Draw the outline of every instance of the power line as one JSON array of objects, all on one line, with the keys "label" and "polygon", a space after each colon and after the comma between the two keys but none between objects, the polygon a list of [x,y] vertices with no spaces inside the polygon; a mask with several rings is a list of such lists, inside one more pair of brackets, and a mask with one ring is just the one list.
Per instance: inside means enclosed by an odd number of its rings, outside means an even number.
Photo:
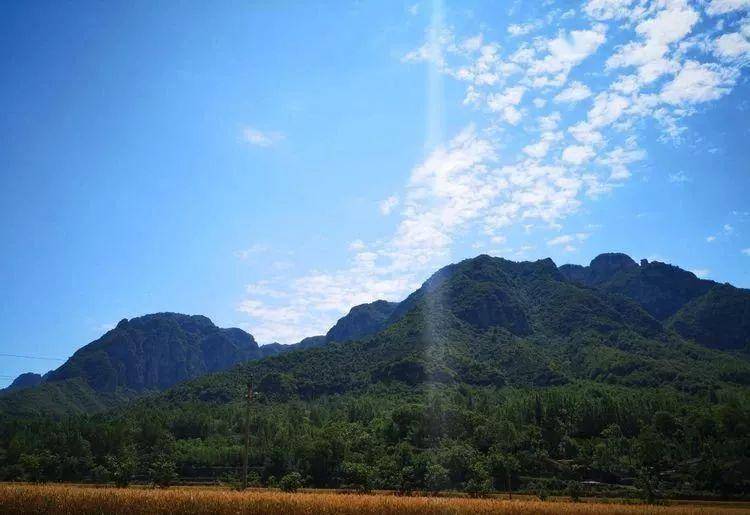
[{"label": "power line", "polygon": [[11,357],[29,359],[45,360],[52,361],[66,361],[62,358],[56,358],[36,356],[21,355],[9,354],[0,353],[0,357]]}]

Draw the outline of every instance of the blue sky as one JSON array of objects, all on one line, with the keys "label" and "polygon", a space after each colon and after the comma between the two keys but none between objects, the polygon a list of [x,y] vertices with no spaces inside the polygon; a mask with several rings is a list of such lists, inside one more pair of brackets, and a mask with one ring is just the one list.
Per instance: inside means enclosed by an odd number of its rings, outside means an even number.
[{"label": "blue sky", "polygon": [[[750,123],[750,17],[748,0],[592,0],[580,2],[376,2],[224,2],[210,10],[204,3],[4,3],[0,8],[0,106],[0,242],[0,353],[64,358],[123,318],[161,310],[208,314],[218,325],[243,327],[263,342],[290,342],[325,330],[352,305],[380,298],[401,299],[441,265],[483,252],[518,260],[551,257],[558,263],[584,263],[605,250],[670,262],[715,280],[750,288]],[[0,382],[25,370],[47,371],[57,362],[1,357]]]}]

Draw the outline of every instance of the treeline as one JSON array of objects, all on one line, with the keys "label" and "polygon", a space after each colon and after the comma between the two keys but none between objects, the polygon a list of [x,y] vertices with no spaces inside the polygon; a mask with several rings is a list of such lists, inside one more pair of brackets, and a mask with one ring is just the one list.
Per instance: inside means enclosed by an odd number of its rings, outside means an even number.
[{"label": "treeline", "polygon": [[[473,494],[522,489],[543,495],[567,489],[576,496],[582,487],[640,494],[648,498],[681,495],[744,496],[748,491],[750,472],[750,413],[744,391],[693,398],[670,389],[637,389],[582,383],[541,389],[525,389],[432,385],[373,388],[365,393],[325,396],[313,400],[281,399],[261,394],[253,400],[250,422],[251,442],[249,459],[251,484],[276,486],[283,482],[315,487],[417,491],[463,490]],[[235,481],[243,459],[244,405],[240,401],[224,404],[193,402],[171,404],[163,398],[143,401],[125,410],[105,415],[71,417],[60,420],[38,418],[0,422],[0,480],[113,482],[123,486],[135,480],[165,486],[177,480]]]}]

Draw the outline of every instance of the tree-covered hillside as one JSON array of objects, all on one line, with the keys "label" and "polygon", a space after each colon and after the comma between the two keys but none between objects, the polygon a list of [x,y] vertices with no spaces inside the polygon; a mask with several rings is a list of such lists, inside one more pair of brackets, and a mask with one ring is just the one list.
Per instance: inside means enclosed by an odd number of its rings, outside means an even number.
[{"label": "tree-covered hillside", "polygon": [[[141,478],[159,482],[165,477],[218,478],[235,472],[241,461],[246,384],[253,384],[250,463],[254,481],[272,485],[289,473],[298,473],[309,486],[435,490],[461,489],[477,493],[493,489],[522,488],[540,491],[587,487],[628,494],[741,495],[747,492],[750,467],[750,363],[743,352],[727,353],[684,338],[672,329],[679,322],[673,317],[665,324],[633,299],[598,286],[611,278],[585,284],[557,268],[551,260],[517,263],[486,255],[443,268],[391,312],[383,330],[356,341],[323,343],[243,363],[228,370],[181,383],[164,392],[135,399],[103,414],[62,417],[13,416],[8,404],[0,426],[0,473],[3,478],[44,478],[69,480]],[[36,395],[27,402],[45,402],[63,393],[43,390],[56,385],[49,383],[14,394]],[[698,306],[689,306],[693,326],[706,318]]]}]

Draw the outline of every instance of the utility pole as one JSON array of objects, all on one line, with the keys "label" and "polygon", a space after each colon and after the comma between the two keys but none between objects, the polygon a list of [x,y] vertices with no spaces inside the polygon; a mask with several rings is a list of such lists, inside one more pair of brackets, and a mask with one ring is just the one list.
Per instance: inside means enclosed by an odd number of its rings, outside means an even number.
[{"label": "utility pole", "polygon": [[243,460],[243,473],[242,490],[246,489],[248,485],[248,461],[250,438],[250,406],[252,399],[253,392],[252,387],[252,383],[248,382],[247,387],[246,412],[245,417],[245,442]]}]

